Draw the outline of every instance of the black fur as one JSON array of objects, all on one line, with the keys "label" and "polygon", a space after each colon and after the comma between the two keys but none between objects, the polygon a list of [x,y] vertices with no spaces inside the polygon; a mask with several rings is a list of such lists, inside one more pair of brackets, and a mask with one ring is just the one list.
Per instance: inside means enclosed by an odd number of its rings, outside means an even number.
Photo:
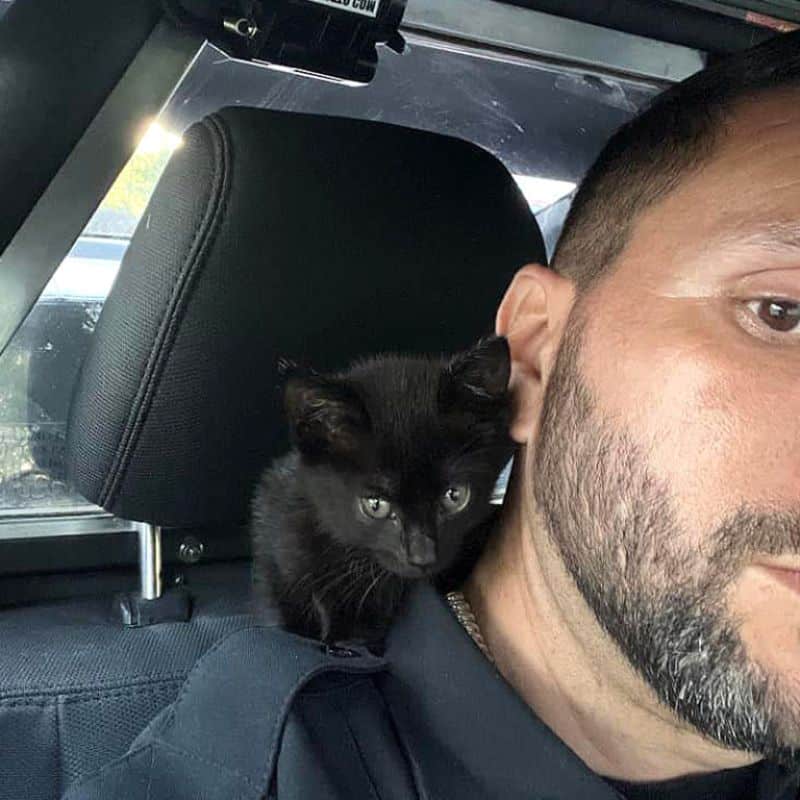
[{"label": "black fur", "polygon": [[[489,502],[498,475],[514,451],[510,436],[509,353],[505,339],[493,337],[450,359],[394,356],[379,356],[355,363],[349,370],[329,376],[311,375],[289,377],[284,396],[293,449],[264,472],[256,491],[253,507],[254,572],[259,600],[280,610],[285,627],[297,633],[326,641],[380,641],[399,609],[411,582],[427,577],[446,590],[464,579],[483,548],[497,511]],[[448,487],[469,485],[469,501],[462,510],[454,511],[465,492],[450,493],[450,514],[443,497]],[[385,497],[390,506],[374,501],[361,508],[360,497]],[[396,518],[371,519],[368,513],[384,513],[389,508]]]}]

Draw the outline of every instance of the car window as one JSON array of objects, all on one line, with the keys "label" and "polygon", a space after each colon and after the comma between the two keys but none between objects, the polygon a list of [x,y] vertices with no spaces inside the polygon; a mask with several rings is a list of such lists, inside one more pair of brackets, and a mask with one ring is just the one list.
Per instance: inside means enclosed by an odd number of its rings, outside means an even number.
[{"label": "car window", "polygon": [[37,302],[0,359],[0,516],[84,512],[97,510],[67,485],[65,478],[65,440],[67,415],[73,387],[104,301],[109,292],[133,232],[171,152],[180,144],[180,136],[168,133],[159,123],[151,124],[136,151],[111,188],[84,231],[51,278]]},{"label": "car window", "polygon": [[180,132],[206,114],[232,104],[378,120],[453,135],[472,141],[498,156],[513,174],[542,227],[551,252],[576,184],[612,130],[628,119],[659,90],[658,86],[502,53],[446,43],[413,34],[403,56],[385,52],[375,78],[368,86],[356,88],[278,71],[228,58],[210,44],[203,48],[156,123],[150,126],[132,160],[128,163],[0,359],[0,517],[97,511],[66,484],[64,463],[66,422],[72,390],[96,323],[128,243],[168,157],[180,143]]},{"label": "car window", "polygon": [[211,45],[206,46],[185,78],[168,114],[170,128],[181,131],[191,122],[225,105],[242,105],[377,120],[461,137],[480,145],[501,159],[516,179],[540,222],[550,253],[569,206],[568,198],[612,131],[631,117],[663,88],[640,80],[628,79],[572,67],[406,33],[407,49],[403,56],[383,51],[377,72],[371,84],[356,89],[331,82],[307,79],[229,58]]}]

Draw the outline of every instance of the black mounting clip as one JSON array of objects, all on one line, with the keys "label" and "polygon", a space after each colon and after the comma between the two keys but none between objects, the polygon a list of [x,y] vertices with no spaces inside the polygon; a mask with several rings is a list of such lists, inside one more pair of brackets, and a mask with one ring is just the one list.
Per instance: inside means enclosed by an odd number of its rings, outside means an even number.
[{"label": "black mounting clip", "polygon": [[384,45],[398,54],[405,50],[405,42],[399,30],[407,0],[222,0],[218,3],[207,0],[161,0],[168,16],[181,27],[198,31],[223,52],[233,58],[260,63],[273,68],[356,85],[366,84],[373,78],[378,62],[377,45]]}]

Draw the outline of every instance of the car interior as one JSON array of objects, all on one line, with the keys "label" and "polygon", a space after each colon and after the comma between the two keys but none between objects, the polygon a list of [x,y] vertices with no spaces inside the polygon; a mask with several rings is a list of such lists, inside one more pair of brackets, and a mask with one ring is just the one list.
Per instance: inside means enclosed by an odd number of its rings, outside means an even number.
[{"label": "car interior", "polygon": [[253,488],[261,471],[288,447],[279,389],[284,358],[327,371],[373,353],[451,353],[492,332],[495,309],[516,269],[551,256],[577,184],[610,134],[656,96],[717,58],[800,26],[800,2],[790,0],[636,0],[561,2],[546,0],[257,0],[253,2],[0,0],[0,579],[0,800],[50,800],[121,755],[154,717],[174,700],[196,661],[229,633],[254,624],[248,522]]}]

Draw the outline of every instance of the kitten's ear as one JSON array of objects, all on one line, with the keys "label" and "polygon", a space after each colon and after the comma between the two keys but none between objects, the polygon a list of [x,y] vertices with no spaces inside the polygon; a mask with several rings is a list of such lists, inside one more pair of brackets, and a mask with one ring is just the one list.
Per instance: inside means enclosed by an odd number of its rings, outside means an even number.
[{"label": "kitten's ear", "polygon": [[440,403],[445,407],[458,403],[473,407],[484,407],[504,400],[507,394],[511,368],[510,352],[506,338],[498,336],[493,336],[482,339],[470,349],[452,357],[446,368],[440,389]]},{"label": "kitten's ear", "polygon": [[346,458],[355,455],[369,427],[368,417],[360,399],[352,389],[342,383],[321,376],[306,375],[290,377],[284,390],[284,403],[289,423],[293,443],[304,456],[314,459],[325,458]]}]

